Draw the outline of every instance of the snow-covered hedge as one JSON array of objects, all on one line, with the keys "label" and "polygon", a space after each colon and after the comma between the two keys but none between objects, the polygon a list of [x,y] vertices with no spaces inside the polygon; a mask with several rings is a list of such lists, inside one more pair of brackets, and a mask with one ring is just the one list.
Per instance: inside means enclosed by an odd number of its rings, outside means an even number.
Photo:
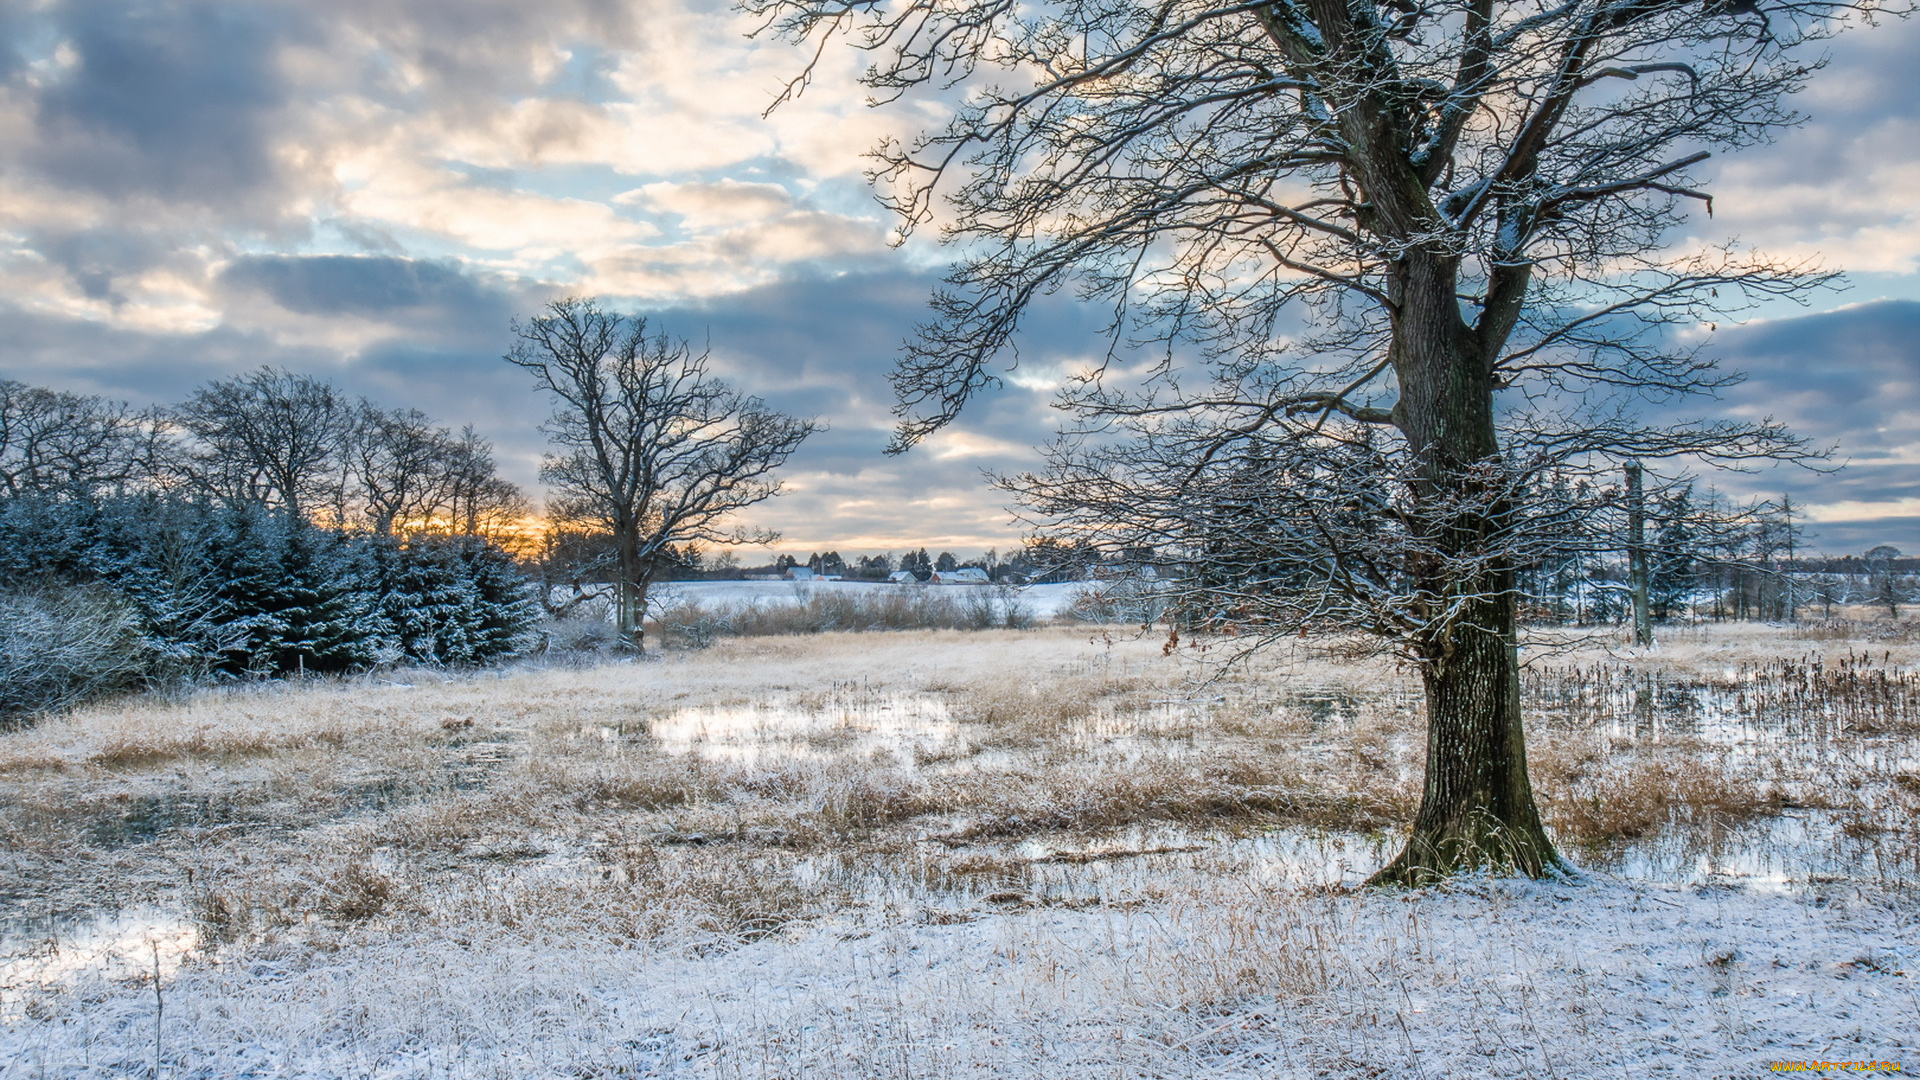
[{"label": "snow-covered hedge", "polygon": [[[439,665],[473,665],[517,655],[535,646],[539,604],[508,554],[477,538],[429,536],[401,540],[368,533],[323,528],[259,506],[226,506],[153,496],[114,499],[28,498],[0,501],[0,591],[45,614],[32,633],[90,641],[102,639],[102,611],[123,611],[129,640],[116,654],[138,660],[135,679],[149,684],[191,682],[211,677],[341,671],[403,661]],[[22,690],[17,711],[57,708],[74,700],[72,692]]]}]

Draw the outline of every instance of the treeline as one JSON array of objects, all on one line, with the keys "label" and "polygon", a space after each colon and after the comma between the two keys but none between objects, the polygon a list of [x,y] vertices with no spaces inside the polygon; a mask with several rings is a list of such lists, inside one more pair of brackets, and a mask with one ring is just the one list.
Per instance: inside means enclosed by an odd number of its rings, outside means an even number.
[{"label": "treeline", "polygon": [[537,596],[498,538],[528,510],[519,490],[496,475],[490,446],[469,429],[454,433],[415,410],[385,410],[308,376],[265,369],[208,385],[173,407],[141,409],[95,397],[0,381],[0,717],[17,717],[122,687],[193,683],[211,679],[351,670],[398,662],[470,666],[515,655],[536,644]]},{"label": "treeline", "polygon": [[[806,559],[783,553],[767,564],[743,565],[731,550],[710,551],[695,542],[664,548],[655,579],[660,582],[739,581],[784,577],[790,569],[804,568],[819,576],[853,581],[886,582],[902,571],[924,583],[935,573],[968,568],[980,569],[993,584],[1024,585],[1081,581],[1096,575],[1098,567],[1113,562],[1092,544],[1038,536],[1009,551],[989,548],[982,555],[964,558],[946,550],[932,555],[923,547],[896,555],[890,552],[846,557],[834,550],[810,553]],[[565,523],[549,521],[525,552],[525,563],[538,578],[549,615],[562,618],[595,597],[603,596],[616,571],[614,539],[604,531],[567,527]]]},{"label": "treeline", "polygon": [[[672,549],[670,567],[661,574],[661,581],[742,580],[783,575],[791,569],[804,568],[816,575],[856,581],[884,582],[903,572],[923,582],[934,574],[964,569],[980,569],[992,583],[1023,585],[1083,580],[1110,560],[1091,544],[1036,537],[1009,551],[989,548],[982,555],[964,558],[946,550],[930,555],[926,548],[847,557],[834,550],[810,553],[805,559],[783,553],[766,565],[742,565],[729,551],[712,558],[695,544]],[[585,537],[575,536],[566,541],[574,546],[571,552],[559,552],[559,544],[548,543],[556,566],[586,565],[580,554],[594,546]],[[599,538],[598,546],[610,549],[610,539]],[[563,584],[564,573],[555,573],[555,584]],[[608,560],[602,556],[597,565],[605,566]]]},{"label": "treeline", "polygon": [[947,573],[962,569],[979,569],[994,583],[1030,584],[1045,580],[1074,580],[1080,568],[1055,557],[1057,544],[1050,540],[1038,540],[1004,554],[994,547],[977,557],[963,558],[947,550],[931,555],[924,547],[895,555],[890,552],[845,558],[836,550],[810,554],[804,561],[792,555],[780,555],[770,567],[744,569],[743,576],[752,576],[756,571],[778,573],[802,567],[818,575],[862,581],[888,581],[897,573],[909,574],[919,581],[928,581],[934,573]]},{"label": "treeline", "polygon": [[309,376],[264,367],[246,375],[211,382],[178,405],[138,409],[122,402],[0,380],[0,498],[44,497],[85,499],[136,494],[283,510],[296,518],[336,528],[364,529],[386,535],[428,532],[491,537],[529,514],[529,505],[516,486],[497,476],[491,445],[468,428],[455,432],[415,409],[386,409]]},{"label": "treeline", "polygon": [[884,581],[903,571],[920,581],[928,581],[934,573],[946,573],[961,569],[979,569],[994,583],[1027,584],[1080,580],[1103,560],[1094,546],[1065,543],[1049,537],[1032,538],[1017,549],[1004,552],[991,547],[981,556],[964,559],[947,550],[931,556],[925,547],[894,555],[890,552],[844,559],[837,550],[811,554],[805,561],[783,554],[770,569],[776,573],[803,566],[818,575],[843,577],[851,580]]},{"label": "treeline", "polygon": [[[1894,615],[1920,591],[1920,560],[1905,559],[1897,549],[1882,544],[1860,555],[1809,556],[1803,515],[1790,497],[1738,504],[1717,491],[1697,492],[1692,484],[1680,482],[1646,500],[1644,517],[1649,609],[1654,622],[1694,619],[1790,621],[1809,612],[1831,617],[1840,606],[1879,606]],[[1569,528],[1564,542],[1521,571],[1525,616],[1533,621],[1581,625],[1627,622],[1631,617],[1630,552],[1624,509],[1617,501],[1599,500],[1600,509]]]},{"label": "treeline", "polygon": [[[1897,616],[1904,605],[1920,600],[1920,562],[1883,545],[1857,556],[1811,556],[1804,514],[1790,497],[1740,502],[1681,477],[1655,477],[1642,469],[1640,490],[1619,470],[1548,473],[1506,498],[1499,554],[1512,561],[1517,616],[1532,624],[1593,626],[1634,622],[1635,564],[1643,566],[1649,622],[1707,619],[1786,621],[1868,605]],[[1072,543],[1052,542],[1051,560],[1070,574],[1121,583],[1187,629],[1261,631],[1279,610],[1300,623],[1336,631],[1352,620],[1312,606],[1331,597],[1399,618],[1424,604],[1404,554],[1372,562],[1343,558],[1333,538],[1407,526],[1411,519],[1378,475],[1361,471],[1338,477],[1343,497],[1313,487],[1322,474],[1250,475],[1246,482],[1195,495],[1181,511],[1207,528],[1181,528],[1202,538],[1145,546],[1149,531],[1091,522]],[[1128,592],[1108,584],[1108,595]]]},{"label": "treeline", "polygon": [[[1646,495],[1642,513],[1650,614],[1656,622],[1697,616],[1731,618],[1787,618],[1793,602],[1785,571],[1800,555],[1806,532],[1791,499],[1737,503],[1716,491],[1698,492],[1690,482],[1679,481]],[[1558,497],[1538,500],[1545,507],[1566,506],[1566,517],[1544,530],[1539,557],[1520,569],[1524,616],[1532,621],[1582,625],[1624,622],[1630,618],[1630,529],[1624,492],[1570,490]],[[1574,488],[1591,481],[1569,481]]]}]

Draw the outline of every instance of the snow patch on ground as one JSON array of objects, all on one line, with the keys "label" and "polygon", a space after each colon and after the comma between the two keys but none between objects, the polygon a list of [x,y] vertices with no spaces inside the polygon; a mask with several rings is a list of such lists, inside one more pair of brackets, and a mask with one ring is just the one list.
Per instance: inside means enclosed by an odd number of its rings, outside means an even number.
[{"label": "snow patch on ground", "polygon": [[[654,587],[649,600],[655,608],[690,602],[715,610],[738,610],[750,605],[769,606],[804,604],[813,595],[868,595],[899,590],[931,590],[937,594],[959,596],[973,589],[997,589],[1001,586],[909,584],[819,580],[807,582],[781,581],[724,581],[663,583]],[[1061,583],[1005,587],[1026,613],[1037,618],[1050,618],[1068,611],[1091,586],[1086,582]]]},{"label": "snow patch on ground", "polygon": [[1234,877],[1188,884],[1175,899],[1132,906],[981,909],[938,917],[900,907],[799,926],[730,948],[717,943],[673,949],[574,938],[518,939],[476,926],[474,936],[344,937],[318,949],[261,946],[181,969],[164,980],[158,1024],[153,986],[108,975],[43,992],[0,1030],[0,1078],[151,1074],[158,1040],[161,1075],[312,1077],[1165,1077],[1754,1075],[1776,1060],[1902,1060],[1920,1049],[1920,926],[1912,896],[1841,884],[1790,892],[1718,887],[1649,887],[1596,876],[1575,883],[1474,882],[1408,895],[1256,888]]}]

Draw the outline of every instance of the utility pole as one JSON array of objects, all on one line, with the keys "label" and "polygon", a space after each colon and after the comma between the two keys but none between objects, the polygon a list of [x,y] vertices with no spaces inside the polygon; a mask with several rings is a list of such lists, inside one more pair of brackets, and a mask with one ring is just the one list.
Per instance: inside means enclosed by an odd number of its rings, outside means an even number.
[{"label": "utility pole", "polygon": [[1791,624],[1797,621],[1797,594],[1795,578],[1795,567],[1796,549],[1793,519],[1794,508],[1789,495],[1783,494],[1780,505],[1783,522],[1787,558],[1782,573],[1782,582],[1784,597],[1785,621]]},{"label": "utility pole", "polygon": [[1625,465],[1627,485],[1629,583],[1631,596],[1634,646],[1644,648],[1654,644],[1649,605],[1648,558],[1645,534],[1645,499],[1642,465],[1636,460]]}]

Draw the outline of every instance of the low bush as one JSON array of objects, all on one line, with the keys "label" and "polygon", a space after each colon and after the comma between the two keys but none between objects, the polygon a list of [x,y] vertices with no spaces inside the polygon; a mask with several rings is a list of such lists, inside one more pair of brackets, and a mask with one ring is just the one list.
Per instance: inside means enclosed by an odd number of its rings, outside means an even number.
[{"label": "low bush", "polygon": [[541,630],[547,653],[588,654],[615,651],[621,647],[610,599],[595,597],[557,617],[550,617],[543,622]]},{"label": "low bush", "polygon": [[47,586],[37,590],[0,594],[0,725],[10,726],[35,713],[60,710],[139,682],[149,659],[130,606],[111,594],[94,589]]}]

